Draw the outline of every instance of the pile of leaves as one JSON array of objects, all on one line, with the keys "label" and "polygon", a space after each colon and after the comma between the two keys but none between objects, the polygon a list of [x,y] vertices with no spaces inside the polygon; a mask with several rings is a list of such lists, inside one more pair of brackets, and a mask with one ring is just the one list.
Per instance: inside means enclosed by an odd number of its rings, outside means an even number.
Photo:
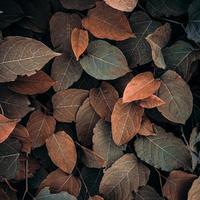
[{"label": "pile of leaves", "polygon": [[200,0],[43,0],[0,0],[0,141],[0,200],[11,200],[39,199],[48,200],[155,200],[200,200],[200,131],[199,127],[200,117],[200,72],[199,68],[200,50]]}]

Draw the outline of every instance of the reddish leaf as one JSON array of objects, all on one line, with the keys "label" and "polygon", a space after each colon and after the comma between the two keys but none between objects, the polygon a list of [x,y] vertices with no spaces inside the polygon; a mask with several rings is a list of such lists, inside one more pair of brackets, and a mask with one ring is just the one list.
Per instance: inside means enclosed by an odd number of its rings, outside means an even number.
[{"label": "reddish leaf", "polygon": [[89,198],[88,200],[104,200],[104,198],[100,197],[102,196],[96,195],[94,196]]},{"label": "reddish leaf", "polygon": [[150,109],[156,107],[160,106],[166,103],[161,99],[155,95],[152,95],[140,101],[140,105],[141,107]]},{"label": "reddish leaf", "polygon": [[77,158],[76,148],[74,143],[71,137],[63,131],[61,131],[51,136],[46,140],[46,144],[48,151],[48,153],[53,163],[60,168],[60,169],[69,174],[72,173],[73,170],[76,164]]},{"label": "reddish leaf", "polygon": [[56,122],[52,116],[49,116],[45,114],[38,110],[32,113],[28,121],[27,125],[27,129],[29,133],[32,140],[32,146],[33,148],[37,148],[45,144],[45,140],[54,133]]},{"label": "reddish leaf", "polygon": [[127,19],[123,12],[114,9],[110,7],[103,2],[96,2],[96,7],[90,10],[89,11],[87,17],[82,20],[82,24],[84,28],[90,31],[95,37],[99,38],[103,38],[120,41],[118,40],[124,40],[134,36],[132,32],[131,28]]},{"label": "reddish leaf", "polygon": [[155,135],[155,133],[153,127],[153,123],[144,115],[143,117],[141,126],[139,132],[138,130],[138,134],[145,136]]},{"label": "reddish leaf", "polygon": [[129,82],[125,89],[123,96],[123,102],[126,103],[142,99],[144,99],[150,96],[156,92],[159,88],[161,83],[160,82],[159,80],[155,80],[152,73],[150,72],[145,72],[137,75]]}]

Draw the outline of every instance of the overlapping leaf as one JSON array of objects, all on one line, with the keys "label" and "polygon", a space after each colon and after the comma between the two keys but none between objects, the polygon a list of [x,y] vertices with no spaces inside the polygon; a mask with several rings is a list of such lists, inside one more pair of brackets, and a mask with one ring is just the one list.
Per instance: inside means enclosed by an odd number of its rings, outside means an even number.
[{"label": "overlapping leaf", "polygon": [[191,188],[190,189],[188,193],[188,200],[198,200],[200,193],[200,177],[195,180],[194,181]]}]

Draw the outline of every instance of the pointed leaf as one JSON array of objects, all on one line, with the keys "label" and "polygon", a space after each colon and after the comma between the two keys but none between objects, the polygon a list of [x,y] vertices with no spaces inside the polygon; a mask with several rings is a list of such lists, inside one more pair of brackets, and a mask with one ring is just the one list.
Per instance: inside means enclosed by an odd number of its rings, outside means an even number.
[{"label": "pointed leaf", "polygon": [[155,95],[152,95],[140,101],[139,105],[144,108],[148,108],[149,109],[160,106],[166,103],[161,99]]},{"label": "pointed leaf", "polygon": [[154,124],[144,115],[142,119],[142,121],[140,129],[138,132],[139,136],[140,135],[146,136],[155,135],[155,132],[153,128]]}]

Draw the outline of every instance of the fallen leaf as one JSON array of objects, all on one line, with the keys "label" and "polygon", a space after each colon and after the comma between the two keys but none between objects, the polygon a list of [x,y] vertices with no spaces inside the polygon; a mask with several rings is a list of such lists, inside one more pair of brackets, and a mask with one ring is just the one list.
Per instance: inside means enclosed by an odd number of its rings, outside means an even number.
[{"label": "fallen leaf", "polygon": [[191,188],[190,189],[188,193],[188,200],[198,200],[200,195],[200,177],[195,180],[194,181]]},{"label": "fallen leaf", "polygon": [[83,27],[89,31],[97,38],[114,40],[118,41],[127,39],[131,37],[134,37],[134,33],[132,31],[128,21],[126,17],[123,12],[117,10],[110,7],[103,2],[97,1],[96,3],[96,7],[88,11],[87,17],[82,19],[82,23]]},{"label": "fallen leaf", "polygon": [[158,107],[158,109],[164,117],[171,121],[176,123],[185,124],[185,123],[190,116],[192,112],[193,104],[193,97],[189,87],[185,81],[175,72],[170,70],[166,71],[161,77],[161,84],[160,88],[158,92],[158,97],[162,99],[162,100],[166,103]]},{"label": "fallen leaf", "polygon": [[146,98],[141,100],[139,104],[141,107],[149,109],[157,107],[165,104],[165,102],[157,96],[156,95],[152,95]]},{"label": "fallen leaf", "polygon": [[65,122],[69,122],[76,121],[76,115],[79,108],[83,103],[85,99],[86,99],[88,95],[88,91],[86,90],[78,89],[72,88],[74,89],[69,89],[58,92],[52,97],[53,109],[53,114],[54,118],[58,121]]},{"label": "fallen leaf", "polygon": [[187,194],[192,184],[192,183],[197,177],[196,175],[190,174],[182,171],[174,170],[176,171],[172,171],[167,179],[167,180],[162,190],[165,197],[170,200],[180,200],[187,199]]},{"label": "fallen leaf", "polygon": [[0,43],[0,82],[5,82],[14,81],[17,77],[17,75],[22,75],[20,76],[26,75],[30,76],[34,74],[53,58],[59,55],[61,55],[60,54],[53,51],[39,41],[30,38],[19,36],[11,36],[4,38],[3,42]]},{"label": "fallen leaf", "polygon": [[30,76],[25,76],[19,77],[13,82],[8,83],[8,88],[13,91],[20,94],[29,95],[40,94],[45,92],[50,89],[49,88],[55,84],[55,81],[50,78],[46,73],[42,71],[38,71],[37,73],[29,77]]},{"label": "fallen leaf", "polygon": [[142,119],[142,121],[140,129],[138,132],[139,136],[140,135],[146,136],[155,135],[155,132],[153,128],[154,124],[148,119],[150,118],[148,118],[144,115]]},{"label": "fallen leaf", "polygon": [[79,60],[79,57],[83,54],[87,47],[89,42],[88,32],[84,30],[76,28],[75,27],[72,31],[71,36],[71,40],[72,48],[76,58],[76,60]]},{"label": "fallen leaf", "polygon": [[128,83],[124,91],[123,98],[123,102],[126,103],[138,100],[144,99],[151,96],[153,94],[159,89],[161,82],[158,80],[156,80],[151,72],[145,72],[137,75]]},{"label": "fallen leaf", "polygon": [[65,191],[72,195],[73,195],[76,197],[79,195],[81,187],[81,183],[79,179],[71,174],[69,175],[63,172],[62,170],[58,169],[48,174],[48,175],[41,183],[39,189],[40,187],[40,190],[46,187],[49,187],[50,192],[54,193],[58,193],[62,191]]},{"label": "fallen leaf", "polygon": [[130,72],[126,59],[122,52],[116,47],[103,40],[98,40],[90,42],[87,51],[87,55],[84,56],[80,61],[81,64],[83,68],[88,74],[97,79],[104,80],[112,80],[120,77],[124,75],[129,72]]},{"label": "fallen leaf", "polygon": [[45,144],[45,140],[49,137],[53,135],[55,129],[56,123],[55,119],[51,116],[49,116],[38,110],[35,110],[31,115],[27,123],[27,126],[26,126],[31,138],[32,142],[32,148],[36,148],[40,147]]},{"label": "fallen leaf", "polygon": [[150,34],[145,38],[149,43],[151,47],[152,51],[152,57],[155,64],[158,68],[160,68],[165,69],[166,67],[165,60],[164,62],[164,57],[163,57],[161,49],[164,47],[165,47],[169,40],[171,35],[171,28],[169,23],[167,23],[157,28],[154,32]]},{"label": "fallen leaf", "polygon": [[69,174],[72,173],[73,170],[76,164],[77,158],[76,148],[74,143],[71,137],[63,131],[57,132],[59,133],[54,134],[47,139],[46,140],[46,145],[48,152],[49,155],[53,163],[60,168],[60,169]]},{"label": "fallen leaf", "polygon": [[56,92],[59,91],[66,89],[68,89],[74,83],[79,80],[82,74],[82,68],[79,62],[76,61],[74,57],[70,54],[64,54],[60,56],[55,58],[53,62],[51,72],[51,76],[56,82],[53,87]]},{"label": "fallen leaf", "polygon": [[91,105],[96,112],[101,118],[107,120],[105,121],[110,121],[111,119],[111,114],[113,110],[115,104],[119,97],[118,93],[113,86],[106,82],[102,82],[99,88],[95,88],[91,89],[89,94],[90,102]]},{"label": "fallen leaf", "polygon": [[87,200],[104,200],[101,196],[97,195],[91,197]]},{"label": "fallen leaf", "polygon": [[144,112],[144,109],[140,107],[133,103],[123,104],[122,99],[119,99],[115,105],[111,116],[112,132],[112,137],[115,143],[115,144],[120,145],[128,143],[138,132],[140,129],[142,120],[142,116]]},{"label": "fallen leaf", "polygon": [[99,191],[105,199],[110,199],[117,200],[126,199],[133,191],[137,192],[140,186],[144,186],[147,182],[149,177],[150,172],[148,168],[140,162],[137,159],[134,154],[126,154],[116,161],[115,162],[109,169],[105,171],[104,175],[101,181]]}]

